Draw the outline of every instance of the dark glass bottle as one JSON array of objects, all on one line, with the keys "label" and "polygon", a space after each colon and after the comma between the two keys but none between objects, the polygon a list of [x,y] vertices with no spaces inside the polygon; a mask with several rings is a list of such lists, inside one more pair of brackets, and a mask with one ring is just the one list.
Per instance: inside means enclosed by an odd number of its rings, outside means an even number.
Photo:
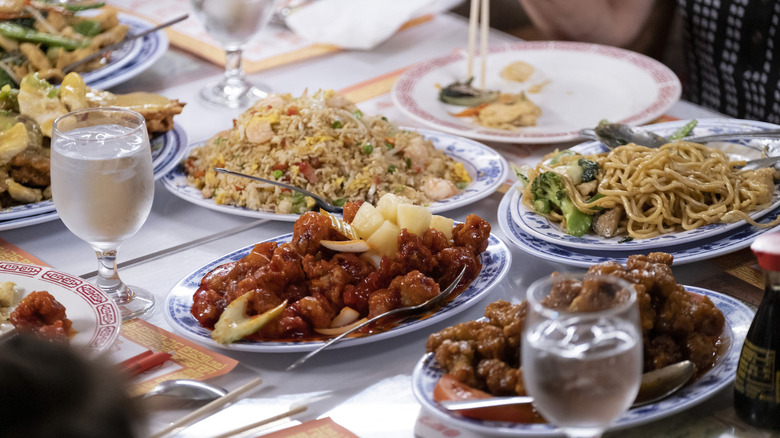
[{"label": "dark glass bottle", "polygon": [[748,424],[759,428],[780,430],[780,355],[780,280],[780,233],[768,233],[760,236],[754,241],[751,247],[765,273],[765,294],[750,327],[740,355],[735,383],[734,406],[739,417]]}]

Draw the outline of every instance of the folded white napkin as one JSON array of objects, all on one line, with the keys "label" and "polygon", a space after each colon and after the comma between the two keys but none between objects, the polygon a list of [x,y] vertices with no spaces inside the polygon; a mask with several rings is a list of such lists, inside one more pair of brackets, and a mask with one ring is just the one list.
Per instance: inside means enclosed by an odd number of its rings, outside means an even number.
[{"label": "folded white napkin", "polygon": [[406,22],[411,19],[431,11],[434,4],[442,3],[441,0],[316,0],[285,17],[287,26],[300,36],[313,42],[331,44],[350,49],[371,49],[391,36]]}]

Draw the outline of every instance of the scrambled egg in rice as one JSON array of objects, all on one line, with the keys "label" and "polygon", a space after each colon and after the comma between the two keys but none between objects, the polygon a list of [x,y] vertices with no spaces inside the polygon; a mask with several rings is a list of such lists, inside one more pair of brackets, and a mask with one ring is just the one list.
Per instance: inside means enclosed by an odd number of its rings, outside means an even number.
[{"label": "scrambled egg in rice", "polygon": [[340,206],[349,201],[365,201],[373,203],[386,193],[402,195],[420,206],[458,194],[472,180],[464,166],[433,146],[432,142],[415,132],[398,129],[384,117],[365,115],[349,100],[329,89],[293,98],[290,94],[272,95],[256,103],[237,118],[233,128],[215,135],[204,146],[193,149],[185,163],[189,183],[200,190],[205,198],[212,198],[218,203],[280,213],[301,213],[314,207],[314,200],[288,189],[214,172],[213,167],[221,167],[267,179],[277,180],[311,191]]}]

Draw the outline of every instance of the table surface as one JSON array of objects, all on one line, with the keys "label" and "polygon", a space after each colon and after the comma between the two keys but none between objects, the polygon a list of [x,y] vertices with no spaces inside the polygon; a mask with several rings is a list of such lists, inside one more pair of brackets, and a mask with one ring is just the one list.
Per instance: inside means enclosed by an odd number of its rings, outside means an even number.
[{"label": "table surface", "polygon": [[[422,409],[411,392],[411,371],[423,354],[427,334],[458,322],[480,317],[486,304],[500,298],[517,298],[530,282],[553,271],[572,269],[532,257],[509,243],[514,261],[509,274],[495,289],[469,309],[430,328],[383,341],[350,348],[326,351],[292,373],[284,371],[301,353],[253,353],[219,350],[241,362],[230,374],[217,378],[214,382],[231,390],[259,374],[264,380],[263,385],[244,400],[182,432],[178,436],[206,436],[254,422],[262,414],[293,402],[324,394],[324,399],[310,404],[307,411],[294,417],[298,422],[328,416],[360,437],[429,437],[452,436],[468,437],[477,435],[440,422]],[[168,330],[175,331],[163,318],[162,305],[171,287],[193,270],[229,252],[255,242],[291,231],[291,224],[229,215],[196,206],[171,195],[158,181],[152,212],[142,229],[119,248],[120,275],[127,282],[155,293],[157,308],[143,319]],[[340,52],[251,75],[251,79],[268,85],[273,91],[299,95],[306,90],[329,89],[339,90],[466,46],[467,23],[458,16],[443,13],[426,22],[403,31],[373,50]],[[230,125],[240,111],[213,107],[200,100],[196,92],[207,82],[218,78],[222,68],[172,48],[146,72],[112,89],[116,92],[152,91],[187,103],[183,113],[176,117],[176,123],[184,128],[191,143],[202,141]],[[768,436],[765,432],[747,427],[735,417],[730,387],[704,403],[684,413],[634,429],[611,433],[622,436]],[[79,275],[86,275],[97,269],[93,251],[58,220],[1,233],[3,238],[57,269]],[[503,238],[495,213],[504,193],[496,192],[480,202],[446,213],[457,220],[462,220],[472,212],[491,222],[495,234]],[[423,126],[399,113],[386,94],[359,104],[366,111],[378,111],[399,125]],[[679,283],[693,284],[721,269],[707,261],[673,268]],[[151,413],[148,426],[150,432],[158,431],[187,412],[183,409],[161,409]],[[678,102],[666,114],[680,118],[698,118],[719,115],[686,102]],[[529,164],[551,147],[517,146],[528,152]],[[491,44],[516,41],[514,37],[495,31],[491,36]],[[226,234],[218,239],[208,239],[218,233]]]}]

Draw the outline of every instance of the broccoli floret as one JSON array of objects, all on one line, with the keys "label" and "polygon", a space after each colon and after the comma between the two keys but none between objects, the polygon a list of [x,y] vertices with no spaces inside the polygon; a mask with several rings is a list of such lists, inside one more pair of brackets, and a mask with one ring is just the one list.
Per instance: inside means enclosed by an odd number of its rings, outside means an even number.
[{"label": "broccoli floret", "polygon": [[4,110],[16,112],[19,112],[18,96],[19,90],[10,86],[6,84],[0,88],[0,110]]},{"label": "broccoli floret", "polygon": [[562,151],[556,151],[553,155],[548,158],[545,163],[548,165],[553,166],[559,163],[563,157],[570,156],[579,155],[578,153],[570,149],[565,149]]},{"label": "broccoli floret", "polygon": [[568,234],[575,236],[582,236],[590,229],[593,218],[589,215],[580,211],[569,197],[567,193],[565,184],[562,177],[557,173],[548,171],[541,174],[533,180],[531,189],[533,205],[535,210],[540,213],[549,213],[553,207],[561,212],[566,220],[566,230]]},{"label": "broccoli floret", "polygon": [[599,169],[598,163],[592,161],[585,158],[580,158],[577,162],[578,166],[581,168],[582,172],[581,178],[581,182],[588,182],[594,180]]}]

